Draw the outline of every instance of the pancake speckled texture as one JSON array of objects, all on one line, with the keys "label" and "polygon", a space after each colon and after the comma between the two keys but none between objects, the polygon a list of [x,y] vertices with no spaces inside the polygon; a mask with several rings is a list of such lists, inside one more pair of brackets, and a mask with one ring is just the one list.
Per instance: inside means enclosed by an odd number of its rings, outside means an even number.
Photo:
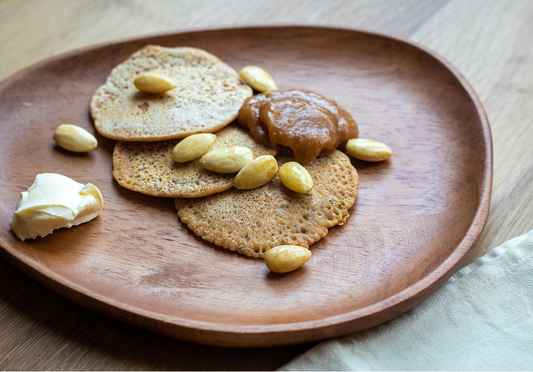
[{"label": "pancake speckled texture", "polygon": [[[113,155],[113,176],[120,185],[128,189],[152,196],[192,198],[205,196],[232,188],[235,174],[221,174],[209,171],[202,166],[198,159],[185,163],[176,163],[172,158],[172,150],[180,140],[149,142],[118,142],[115,147]],[[250,148],[256,157],[263,155],[275,155],[275,151],[264,146],[256,143],[249,133],[244,129],[231,125],[216,133],[217,139],[210,150],[231,146],[244,146]]]},{"label": "pancake speckled texture", "polygon": [[[90,110],[97,130],[102,136],[113,139],[128,141],[155,141],[182,138],[192,134],[203,132],[214,132],[224,127],[235,119],[244,100],[252,95],[252,90],[243,82],[232,68],[213,55],[199,49],[187,47],[171,48],[149,45],[138,51],[112,71],[104,85],[97,89],[90,102]],[[139,91],[133,84],[135,77],[147,71],[158,72],[173,78],[179,87],[163,94],[150,94]]]},{"label": "pancake speckled texture", "polygon": [[[179,218],[197,235],[208,241],[227,249],[239,252],[248,256],[263,257],[266,251],[276,246],[287,244],[307,247],[327,235],[329,227],[344,224],[349,216],[348,210],[355,204],[358,188],[358,174],[347,156],[336,149],[330,156],[315,159],[305,167],[314,179],[315,186],[309,194],[299,194],[288,189],[282,185],[278,177],[263,187],[251,190],[242,190],[232,189],[226,192],[195,200],[185,199],[176,199],[175,203]],[[291,159],[279,156],[280,166]]]}]

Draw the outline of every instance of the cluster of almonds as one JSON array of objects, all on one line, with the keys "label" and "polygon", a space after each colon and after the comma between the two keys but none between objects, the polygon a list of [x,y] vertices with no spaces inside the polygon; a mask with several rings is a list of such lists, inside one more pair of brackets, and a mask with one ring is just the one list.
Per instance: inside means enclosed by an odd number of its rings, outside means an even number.
[{"label": "cluster of almonds", "polygon": [[[246,190],[257,188],[266,184],[272,180],[278,172],[278,165],[276,159],[270,155],[265,155],[254,159],[253,153],[249,148],[240,146],[222,148],[207,152],[216,141],[216,135],[207,133],[189,135],[175,146],[172,153],[173,160],[180,163],[187,162],[201,157],[200,164],[210,171],[226,174],[237,173],[233,184],[237,189]],[[294,192],[307,193],[313,189],[313,181],[307,170],[297,162],[288,162],[279,169],[279,177],[283,184]]]},{"label": "cluster of almonds", "polygon": [[[286,163],[278,170],[278,165],[276,159],[270,155],[261,156],[254,159],[252,151],[246,147],[239,146],[222,148],[208,152],[216,140],[216,135],[209,133],[190,135],[178,143],[171,152],[173,160],[180,163],[188,162],[201,157],[200,162],[206,169],[216,172],[228,174],[237,173],[234,180],[234,187],[243,190],[258,188],[268,183],[279,173],[280,181],[288,188],[293,191],[304,194],[310,192],[313,187],[313,180],[308,171],[301,165],[294,161]],[[284,273],[296,270],[311,258],[311,251],[304,247],[289,245],[284,245],[269,249],[265,255],[265,263],[270,270],[277,273]],[[60,147],[73,152],[87,152],[96,148],[98,143],[93,135],[81,127],[69,124],[63,124],[56,129],[53,138]],[[346,148],[349,155],[357,159],[373,162],[377,162],[385,160],[392,156],[392,150],[383,143],[357,138],[347,141]],[[163,74],[152,72],[147,72],[137,77],[134,81],[136,88],[146,93],[161,94],[176,88],[178,84]],[[246,66],[238,73],[244,81],[255,90],[261,93],[277,89],[275,82],[268,73],[258,66]]]},{"label": "cluster of almonds", "polygon": [[[278,165],[276,159],[270,155],[261,156],[254,159],[252,151],[246,147],[238,146],[221,148],[208,152],[216,140],[216,135],[205,133],[188,136],[175,146],[172,152],[173,160],[180,163],[191,161],[201,157],[200,162],[206,169],[214,172],[228,174],[237,173],[234,180],[234,187],[243,190],[258,188],[270,182],[278,173]],[[311,258],[311,251],[304,247],[289,245],[284,245],[270,249],[265,255],[265,263],[270,270],[277,273],[284,273],[296,270]],[[279,168],[279,178],[284,185],[291,190],[300,193],[309,193],[313,187],[313,181],[311,175],[303,166],[296,162],[288,162]]]}]

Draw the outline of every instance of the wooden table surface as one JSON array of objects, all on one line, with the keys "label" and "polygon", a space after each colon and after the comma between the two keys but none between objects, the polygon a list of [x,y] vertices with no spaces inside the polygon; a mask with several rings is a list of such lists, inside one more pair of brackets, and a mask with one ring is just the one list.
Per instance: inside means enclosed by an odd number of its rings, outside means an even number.
[{"label": "wooden table surface", "polygon": [[[0,80],[42,59],[80,47],[122,38],[199,29],[248,25],[320,25],[365,29],[403,37],[435,50],[456,66],[474,87],[485,107],[491,124],[494,148],[494,177],[491,209],[486,227],[469,258],[470,262],[504,241],[533,229],[533,94],[533,0],[320,0],[270,0],[122,1],[91,0],[83,1],[53,0],[0,0]],[[134,328],[88,310],[62,297],[24,275],[0,258],[0,369],[21,370],[195,370],[210,369],[255,370],[276,369],[298,354],[310,348],[312,344],[266,349],[224,349],[183,342]]]}]

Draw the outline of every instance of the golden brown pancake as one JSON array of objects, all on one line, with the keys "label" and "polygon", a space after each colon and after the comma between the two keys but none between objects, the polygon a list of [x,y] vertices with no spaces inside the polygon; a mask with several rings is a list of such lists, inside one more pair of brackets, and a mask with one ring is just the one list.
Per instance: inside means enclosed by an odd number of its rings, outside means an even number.
[{"label": "golden brown pancake", "polygon": [[[172,150],[179,140],[148,142],[118,142],[115,147],[113,155],[113,176],[120,185],[128,189],[152,196],[167,197],[193,198],[205,196],[232,188],[235,174],[220,174],[205,169],[200,163],[198,159],[185,163],[177,163],[172,158]],[[216,133],[217,139],[210,151],[219,148],[234,146],[244,146],[250,148],[256,157],[263,155],[275,155],[275,151],[264,146],[256,143],[247,130],[231,125]]]},{"label": "golden brown pancake", "polygon": [[[329,227],[344,224],[349,215],[348,210],[355,204],[358,188],[358,174],[347,156],[336,150],[328,156],[316,159],[306,166],[314,181],[314,188],[309,194],[299,194],[286,188],[277,177],[265,186],[251,190],[241,190],[233,189],[201,199],[176,199],[175,203],[180,219],[198,236],[221,247],[254,257],[262,257],[267,250],[279,245],[297,245],[307,247],[327,235]],[[293,159],[283,156],[278,156],[279,166]]]},{"label": "golden brown pancake", "polygon": [[[210,53],[196,48],[185,47],[171,48],[149,45],[133,54],[130,58],[114,68],[104,84],[95,91],[90,103],[90,110],[97,130],[102,136],[113,139],[128,141],[156,141],[181,138],[200,132],[215,132],[227,125],[235,119],[244,100],[252,95],[252,89],[242,82],[236,72],[229,66]],[[139,91],[133,84],[135,77],[148,71],[161,73],[175,80],[179,87],[162,94],[150,94]]]}]

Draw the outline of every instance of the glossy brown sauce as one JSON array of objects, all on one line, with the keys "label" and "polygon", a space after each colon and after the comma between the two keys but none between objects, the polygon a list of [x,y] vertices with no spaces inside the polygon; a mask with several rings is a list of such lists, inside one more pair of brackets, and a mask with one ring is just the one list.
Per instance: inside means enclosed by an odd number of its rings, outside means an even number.
[{"label": "glossy brown sauce", "polygon": [[257,141],[267,145],[274,146],[280,149],[291,148],[296,162],[307,164],[318,156],[326,155],[348,140],[358,136],[358,127],[352,116],[335,102],[313,92],[297,89],[281,91],[274,91],[261,94],[246,99],[239,112],[238,120],[241,125],[249,128],[251,133]]}]

